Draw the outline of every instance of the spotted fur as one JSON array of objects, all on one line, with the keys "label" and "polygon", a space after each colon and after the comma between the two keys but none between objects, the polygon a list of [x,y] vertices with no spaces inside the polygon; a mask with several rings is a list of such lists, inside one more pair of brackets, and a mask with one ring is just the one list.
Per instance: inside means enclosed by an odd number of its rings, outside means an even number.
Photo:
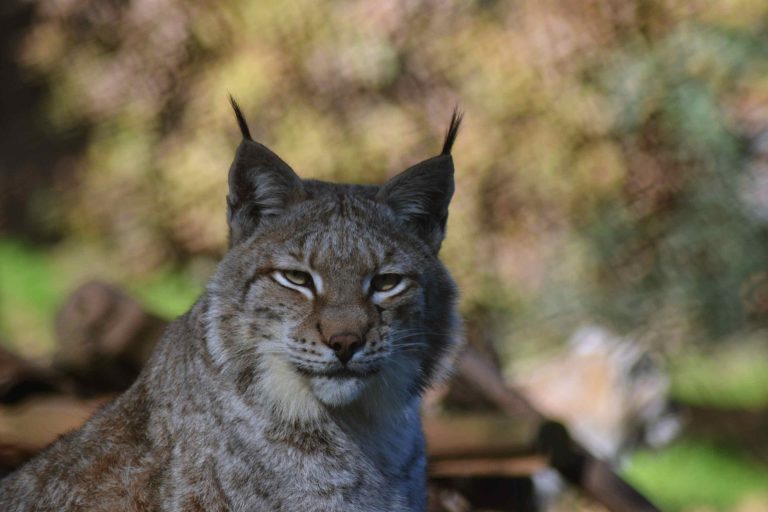
[{"label": "spotted fur", "polygon": [[243,137],[230,170],[227,204],[231,245],[206,290],[190,311],[171,324],[140,377],[126,393],[97,413],[83,428],[62,438],[0,484],[1,511],[324,511],[424,511],[426,506],[424,441],[419,416],[421,392],[447,372],[460,341],[455,285],[437,256],[445,231],[449,203],[453,192],[453,164],[450,151],[461,117],[454,114],[442,154],[411,167],[382,186],[345,185],[300,179],[282,159],[252,139],[241,110],[233,102]]}]

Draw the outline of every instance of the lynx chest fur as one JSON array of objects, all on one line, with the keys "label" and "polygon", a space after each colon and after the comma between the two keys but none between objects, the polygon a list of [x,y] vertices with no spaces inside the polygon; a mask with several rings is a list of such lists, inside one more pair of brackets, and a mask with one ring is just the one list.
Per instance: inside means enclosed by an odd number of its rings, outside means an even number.
[{"label": "lynx chest fur", "polygon": [[419,411],[422,391],[446,373],[460,342],[454,282],[436,256],[444,236],[449,203],[453,192],[453,166],[450,150],[461,120],[454,114],[441,154],[411,167],[381,186],[344,185],[301,179],[283,160],[251,138],[244,118],[233,101],[243,138],[229,172],[228,218],[231,245],[203,295],[189,311],[170,326],[142,374],[128,391],[93,417],[83,428],[62,438],[15,473],[0,482],[0,509],[7,511],[371,511],[423,511],[426,506],[426,461]]}]

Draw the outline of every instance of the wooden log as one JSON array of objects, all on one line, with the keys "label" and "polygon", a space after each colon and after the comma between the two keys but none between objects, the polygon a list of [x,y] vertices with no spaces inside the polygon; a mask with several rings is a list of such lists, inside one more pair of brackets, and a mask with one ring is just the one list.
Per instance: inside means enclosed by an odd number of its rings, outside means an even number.
[{"label": "wooden log", "polygon": [[59,394],[34,396],[18,404],[0,406],[0,475],[11,471],[36,454],[60,436],[81,426],[92,414],[96,409],[112,398],[112,396],[105,396],[89,399],[85,399],[70,395]]},{"label": "wooden log", "polygon": [[0,343],[0,404],[7,404],[17,403],[34,394],[41,393],[61,392],[69,389],[66,380],[60,375],[55,372],[32,363],[7,350]]},{"label": "wooden log", "polygon": [[584,471],[580,478],[575,481],[586,493],[590,497],[611,511],[642,512],[660,512],[660,510],[643,495],[619,476],[608,464],[595,458],[588,454],[584,454]]},{"label": "wooden log", "polygon": [[114,396],[102,396],[95,398],[84,399],[70,395],[43,395],[15,405],[0,407],[0,437],[3,443],[23,446],[31,448],[42,449],[62,434],[80,427],[98,407],[109,401]]},{"label": "wooden log", "polygon": [[522,395],[506,384],[498,367],[487,358],[478,352],[468,347],[462,354],[457,362],[456,378],[461,380],[464,385],[470,387],[476,392],[480,393],[486,400],[494,405],[496,409],[514,417],[524,417],[541,421],[543,418],[535,409]]},{"label": "wooden log", "polygon": [[493,457],[497,458],[514,457],[535,453],[538,430],[538,423],[525,418],[513,418],[497,414],[477,414],[473,415],[456,415],[424,417],[424,428],[427,441],[428,453],[431,460],[483,458]]},{"label": "wooden log", "polygon": [[495,477],[513,477],[518,478],[530,476],[549,467],[547,458],[540,455],[519,455],[500,458],[461,458],[444,460],[430,458],[428,468],[430,478],[462,478]]},{"label": "wooden log", "polygon": [[538,452],[548,458],[549,465],[558,471],[567,481],[580,488],[589,496],[612,512],[651,512],[659,510],[651,502],[619,476],[608,464],[596,458],[571,438],[565,426],[557,422],[546,419],[539,413],[518,393],[506,385],[498,369],[486,359],[469,349],[460,359],[457,372],[479,389],[503,411],[518,418],[527,418],[531,425],[536,425]]},{"label": "wooden log", "polygon": [[607,463],[596,458],[571,438],[565,426],[555,421],[548,421],[543,423],[539,432],[539,452],[548,457],[550,466],[558,471],[563,478],[581,490],[588,496],[611,512],[659,512],[658,508],[617,474]]},{"label": "wooden log", "polygon": [[167,324],[164,320],[145,311],[140,304],[113,286],[102,282],[94,281],[85,284],[73,292],[56,316],[55,329],[59,347],[54,359],[55,367],[76,380],[82,390],[94,393],[124,390],[133,382],[151,353]]}]

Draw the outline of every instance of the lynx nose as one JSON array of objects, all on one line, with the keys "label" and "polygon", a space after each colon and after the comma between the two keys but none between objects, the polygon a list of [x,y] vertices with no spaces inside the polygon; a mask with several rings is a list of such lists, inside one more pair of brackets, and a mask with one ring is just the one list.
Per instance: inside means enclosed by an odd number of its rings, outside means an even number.
[{"label": "lynx nose", "polygon": [[344,366],[363,345],[362,341],[359,335],[352,333],[342,333],[331,336],[326,343],[335,353],[335,354]]}]

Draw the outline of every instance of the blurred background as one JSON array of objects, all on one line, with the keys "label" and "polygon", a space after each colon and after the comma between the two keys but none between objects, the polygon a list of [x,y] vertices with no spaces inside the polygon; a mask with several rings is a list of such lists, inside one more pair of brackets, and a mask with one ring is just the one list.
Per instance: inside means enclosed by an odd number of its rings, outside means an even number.
[{"label": "blurred background", "polygon": [[[227,170],[240,137],[226,97],[232,92],[248,117],[254,137],[282,156],[304,177],[375,184],[438,151],[455,103],[467,113],[454,152],[458,181],[442,256],[463,290],[461,306],[471,343],[495,349],[509,377],[548,386],[544,369],[597,349],[638,355],[603,374],[588,374],[579,383],[610,390],[650,365],[663,376],[662,390],[677,407],[705,410],[725,426],[715,436],[684,427],[672,442],[624,455],[623,475],[668,511],[768,511],[768,428],[765,422],[768,401],[768,2],[757,0],[615,0],[568,2],[553,0],[253,1],[245,0],[3,0],[0,13],[0,344],[27,357],[45,359],[53,351],[52,317],[67,294],[86,279],[99,278],[118,284],[158,315],[172,319],[193,303],[226,247],[225,200]],[[606,406],[610,410],[627,405],[625,396]]]}]

